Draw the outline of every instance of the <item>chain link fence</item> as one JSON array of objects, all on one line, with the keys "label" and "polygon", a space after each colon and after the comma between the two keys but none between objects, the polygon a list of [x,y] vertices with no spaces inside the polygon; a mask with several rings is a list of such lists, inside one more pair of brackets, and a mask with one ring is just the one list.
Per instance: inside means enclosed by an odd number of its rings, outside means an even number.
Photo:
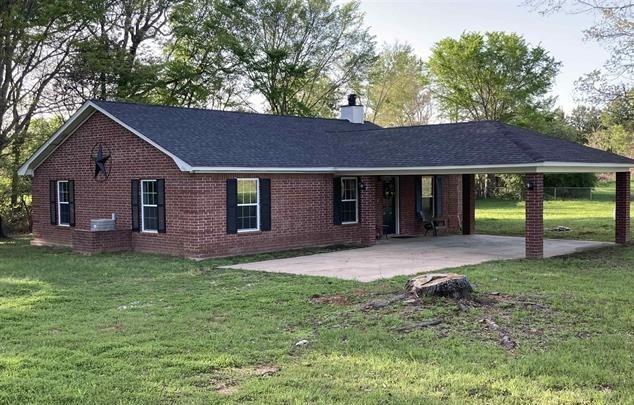
[{"label": "chain link fence", "polygon": [[[544,187],[544,200],[558,200],[562,201],[567,200],[593,200],[594,196],[594,188],[590,187]],[[478,198],[483,199],[524,200],[524,191],[516,188],[498,187],[489,187],[487,191],[486,195],[478,195]]]}]

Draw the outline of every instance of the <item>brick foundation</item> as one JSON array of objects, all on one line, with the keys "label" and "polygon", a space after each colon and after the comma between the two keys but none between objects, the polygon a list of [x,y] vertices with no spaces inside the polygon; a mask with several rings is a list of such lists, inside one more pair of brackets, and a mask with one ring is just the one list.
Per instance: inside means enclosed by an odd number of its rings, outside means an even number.
[{"label": "brick foundation", "polygon": [[532,189],[526,188],[525,207],[525,236],[526,258],[543,258],[543,236],[544,232],[543,225],[543,210],[544,176],[540,173],[533,173],[525,175],[525,183],[532,183]]},{"label": "brick foundation", "polygon": [[117,230],[93,232],[89,230],[75,229],[72,233],[72,245],[73,251],[84,254],[93,254],[97,253],[125,251],[132,250],[132,231],[121,229]]},{"label": "brick foundation", "polygon": [[630,242],[630,172],[616,172],[616,179],[615,212],[615,242],[621,244],[626,244]]}]

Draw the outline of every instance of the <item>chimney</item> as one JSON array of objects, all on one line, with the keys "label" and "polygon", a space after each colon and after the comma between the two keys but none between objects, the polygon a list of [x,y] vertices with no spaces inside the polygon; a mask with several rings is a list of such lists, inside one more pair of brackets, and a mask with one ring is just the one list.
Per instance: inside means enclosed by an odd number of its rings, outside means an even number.
[{"label": "chimney", "polygon": [[349,94],[347,100],[348,98],[348,104],[340,107],[340,119],[347,120],[352,123],[360,124],[364,124],[364,106],[360,104],[357,104],[357,94]]}]

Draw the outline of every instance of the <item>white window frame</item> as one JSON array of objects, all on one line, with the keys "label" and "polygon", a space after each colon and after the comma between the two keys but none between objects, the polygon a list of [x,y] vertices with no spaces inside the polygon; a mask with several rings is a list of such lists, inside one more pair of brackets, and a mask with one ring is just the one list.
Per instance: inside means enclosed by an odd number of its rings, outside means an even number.
[{"label": "white window frame", "polygon": [[61,202],[61,189],[60,185],[65,182],[67,186],[67,193],[68,197],[70,197],[69,192],[70,194],[70,190],[68,185],[69,181],[67,180],[58,180],[56,184],[57,186],[57,211],[58,221],[57,221],[59,226],[70,227],[70,216],[69,218],[69,222],[67,223],[62,223],[61,218],[61,206],[64,205],[70,206],[70,201]]},{"label": "white window frame", "polygon": [[[241,224],[237,224],[237,232],[240,233],[251,232],[255,232],[260,231],[261,226],[260,221],[260,195],[259,178],[237,178],[236,181],[236,189],[239,190],[239,183],[242,181],[255,181],[256,193],[256,203],[238,203],[236,200],[237,207],[248,206],[256,206],[256,228],[250,228],[240,229],[239,226]],[[237,210],[236,215],[236,221],[239,217],[239,210]]]},{"label": "white window frame", "polygon": [[[157,217],[158,215],[158,204],[145,204],[144,201],[144,186],[143,188],[144,183],[155,182],[155,191],[158,193],[157,184],[157,179],[145,179],[141,181],[140,188],[141,222],[141,231],[145,233],[158,233],[158,229],[146,229],[145,224],[144,207],[157,207]],[[158,199],[158,194],[156,198]],[[158,228],[158,223],[156,227]]]},{"label": "white window frame", "polygon": [[[435,200],[434,196],[435,192],[435,176],[433,175],[423,175],[425,176],[421,176],[421,201],[427,199],[431,199],[431,218],[435,218],[436,213],[435,212]],[[426,178],[430,178],[431,180],[431,195],[426,196],[424,193],[424,179]]]},{"label": "white window frame", "polygon": [[[342,225],[357,224],[359,219],[359,192],[358,177],[341,177],[341,203],[346,202],[355,201],[355,221],[342,222]],[[347,180],[354,180],[355,199],[344,199],[343,196],[345,190],[344,181]]]}]

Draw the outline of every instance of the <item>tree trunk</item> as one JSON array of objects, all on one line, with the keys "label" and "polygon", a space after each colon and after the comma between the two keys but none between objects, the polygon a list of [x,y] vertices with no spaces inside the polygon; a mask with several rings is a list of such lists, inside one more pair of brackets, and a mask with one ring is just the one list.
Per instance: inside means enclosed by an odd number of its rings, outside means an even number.
[{"label": "tree trunk", "polygon": [[449,297],[457,299],[470,297],[473,289],[465,276],[452,273],[438,273],[434,274],[427,274],[419,276],[409,280],[406,285],[407,291],[418,296],[436,296]]},{"label": "tree trunk", "polygon": [[0,217],[0,239],[8,238],[6,237],[8,236],[4,233],[3,226],[3,220],[1,214]]}]

